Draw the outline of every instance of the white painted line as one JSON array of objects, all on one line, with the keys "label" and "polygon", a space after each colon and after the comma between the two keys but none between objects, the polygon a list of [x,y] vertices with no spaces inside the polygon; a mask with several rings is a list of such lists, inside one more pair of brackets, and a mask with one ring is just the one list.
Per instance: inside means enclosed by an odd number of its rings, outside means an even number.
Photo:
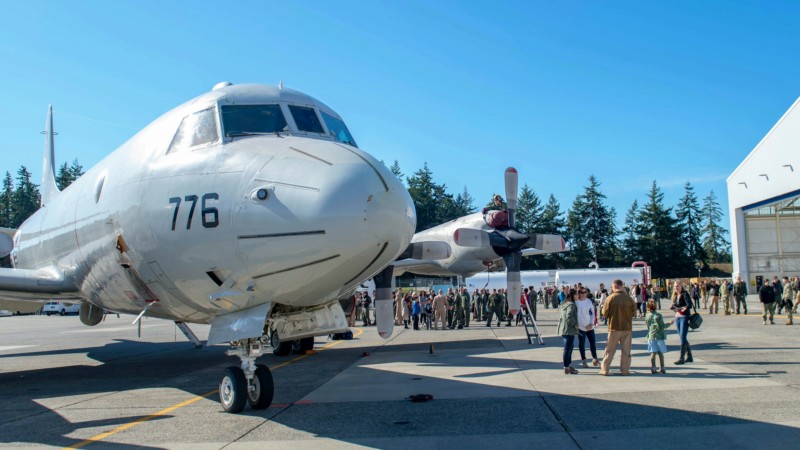
[{"label": "white painted line", "polygon": [[16,346],[0,346],[0,352],[5,351],[20,349],[24,348],[37,347],[37,345],[20,345]]},{"label": "white painted line", "polygon": [[[62,333],[87,333],[108,332],[131,331],[137,331],[137,325],[127,325],[129,326],[111,327],[88,327],[80,329],[70,330],[60,332]],[[168,326],[170,326],[173,324],[162,324],[160,325],[143,325],[141,328],[143,329]]]}]

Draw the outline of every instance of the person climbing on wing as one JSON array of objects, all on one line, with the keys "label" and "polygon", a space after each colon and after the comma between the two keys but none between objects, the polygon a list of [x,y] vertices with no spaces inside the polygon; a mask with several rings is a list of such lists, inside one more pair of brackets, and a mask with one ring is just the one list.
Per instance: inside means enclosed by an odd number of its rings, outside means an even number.
[{"label": "person climbing on wing", "polygon": [[495,194],[493,197],[492,205],[482,209],[482,214],[484,214],[485,220],[488,225],[494,228],[508,227],[508,215],[507,206],[503,199],[499,194]]}]

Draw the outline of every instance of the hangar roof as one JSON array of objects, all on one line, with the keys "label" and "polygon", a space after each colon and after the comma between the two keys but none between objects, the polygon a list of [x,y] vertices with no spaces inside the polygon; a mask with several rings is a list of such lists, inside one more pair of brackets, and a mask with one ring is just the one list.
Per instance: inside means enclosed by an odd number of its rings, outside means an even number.
[{"label": "hangar roof", "polygon": [[731,211],[739,208],[750,209],[776,202],[789,200],[800,196],[800,99],[799,97],[781,118],[727,179],[728,198]]}]

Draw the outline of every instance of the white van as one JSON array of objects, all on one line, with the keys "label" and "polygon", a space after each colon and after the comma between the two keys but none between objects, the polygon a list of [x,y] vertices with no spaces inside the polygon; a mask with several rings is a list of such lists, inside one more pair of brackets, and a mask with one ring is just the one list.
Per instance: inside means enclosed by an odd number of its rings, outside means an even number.
[{"label": "white van", "polygon": [[42,312],[48,316],[52,314],[58,314],[63,316],[67,314],[79,314],[80,310],[80,303],[76,303],[70,304],[62,302],[52,301],[54,302],[48,302],[43,306]]}]

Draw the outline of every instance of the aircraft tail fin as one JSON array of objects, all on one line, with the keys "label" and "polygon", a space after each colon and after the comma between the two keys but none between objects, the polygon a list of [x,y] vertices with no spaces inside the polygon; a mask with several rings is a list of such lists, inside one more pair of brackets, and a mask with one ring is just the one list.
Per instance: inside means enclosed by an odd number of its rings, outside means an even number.
[{"label": "aircraft tail fin", "polygon": [[44,207],[57,196],[60,191],[57,186],[55,178],[56,173],[55,169],[54,138],[52,112],[52,104],[48,109],[47,118],[44,133],[45,137],[44,152],[41,191],[41,199],[40,206]]}]

